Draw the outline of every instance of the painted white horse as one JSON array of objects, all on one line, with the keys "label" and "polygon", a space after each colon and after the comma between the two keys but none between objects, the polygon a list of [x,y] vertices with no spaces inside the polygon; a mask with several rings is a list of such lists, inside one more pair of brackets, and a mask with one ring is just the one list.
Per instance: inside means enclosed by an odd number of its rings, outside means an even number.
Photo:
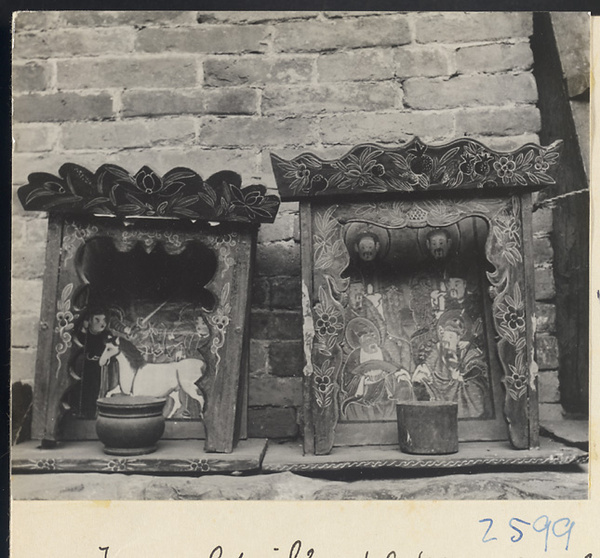
[{"label": "painted white horse", "polygon": [[204,397],[196,383],[203,375],[207,364],[201,359],[188,358],[168,363],[147,363],[138,349],[128,340],[117,337],[110,337],[107,341],[103,352],[99,359],[99,364],[102,368],[114,357],[118,364],[118,386],[107,393],[107,397],[119,392],[128,395],[137,395],[161,397],[169,396],[174,400],[174,405],[166,418],[172,417],[181,406],[178,392],[179,388],[200,404],[201,417],[204,409]]}]

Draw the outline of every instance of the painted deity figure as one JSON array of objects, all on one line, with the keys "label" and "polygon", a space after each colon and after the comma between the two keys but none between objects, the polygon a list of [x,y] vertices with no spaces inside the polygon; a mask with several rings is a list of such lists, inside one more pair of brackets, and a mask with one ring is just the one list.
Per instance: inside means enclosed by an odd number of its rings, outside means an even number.
[{"label": "painted deity figure", "polygon": [[470,319],[458,309],[445,311],[438,321],[437,328],[438,342],[425,344],[418,357],[419,362],[412,377],[412,381],[419,399],[425,399],[458,402],[458,418],[484,418],[490,414],[487,404],[488,396],[488,366],[484,354],[481,349],[471,342],[472,326]]},{"label": "painted deity figure", "polygon": [[343,388],[345,396],[341,406],[342,418],[351,421],[389,420],[395,418],[395,408],[397,401],[413,400],[413,395],[409,371],[393,362],[392,357],[383,345],[378,331],[373,323],[364,318],[354,318],[347,326],[346,335],[349,346],[353,348],[347,359],[343,369]]}]

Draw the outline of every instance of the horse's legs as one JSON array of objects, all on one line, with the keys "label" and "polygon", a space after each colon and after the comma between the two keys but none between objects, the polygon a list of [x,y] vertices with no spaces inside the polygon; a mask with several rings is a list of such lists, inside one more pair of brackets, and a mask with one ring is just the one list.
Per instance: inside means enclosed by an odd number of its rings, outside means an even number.
[{"label": "horse's legs", "polygon": [[171,399],[173,401],[173,405],[171,409],[168,413],[166,417],[166,418],[170,418],[174,416],[174,415],[177,411],[182,405],[178,390],[172,390],[168,395]]}]

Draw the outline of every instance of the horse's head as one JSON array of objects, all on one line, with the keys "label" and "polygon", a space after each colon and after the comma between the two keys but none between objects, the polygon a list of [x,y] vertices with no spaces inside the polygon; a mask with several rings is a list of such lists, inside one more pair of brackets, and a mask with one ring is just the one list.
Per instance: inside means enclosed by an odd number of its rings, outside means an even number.
[{"label": "horse's head", "polygon": [[119,354],[120,350],[120,338],[115,336],[116,337],[108,337],[105,346],[104,350],[99,359],[99,365],[103,366],[107,365],[111,358]]}]

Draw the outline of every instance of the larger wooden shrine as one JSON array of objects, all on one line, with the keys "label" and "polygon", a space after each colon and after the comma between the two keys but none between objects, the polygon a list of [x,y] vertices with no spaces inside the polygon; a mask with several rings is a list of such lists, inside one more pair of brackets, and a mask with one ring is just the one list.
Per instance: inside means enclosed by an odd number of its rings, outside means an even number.
[{"label": "larger wooden shrine", "polygon": [[[18,193],[24,209],[49,212],[49,228],[34,392],[33,439],[42,440],[42,447],[51,447],[59,441],[95,439],[96,399],[115,393],[167,396],[165,439],[204,439],[204,451],[231,453],[238,439],[247,437],[246,428],[249,296],[258,225],[274,221],[280,201],[261,185],[242,186],[240,176],[230,170],[217,173],[205,179],[187,168],[175,168],[161,177],[146,166],[133,175],[116,165],[103,165],[94,172],[74,164],[64,164],[58,174],[34,173]],[[108,345],[119,352],[109,360],[104,351]]]},{"label": "larger wooden shrine", "polygon": [[350,446],[398,444],[395,405],[406,400],[458,402],[459,438],[464,443],[508,440],[515,449],[532,449],[539,445],[537,368],[535,358],[534,280],[532,250],[532,192],[553,183],[559,157],[560,141],[544,148],[530,143],[510,153],[497,152],[472,139],[460,139],[441,146],[427,145],[416,138],[405,146],[392,148],[369,144],[359,145],[337,160],[324,160],[308,152],[287,161],[272,154],[273,169],[282,201],[300,200],[305,360],[304,375],[304,449],[307,454],[328,454],[334,446]]}]

